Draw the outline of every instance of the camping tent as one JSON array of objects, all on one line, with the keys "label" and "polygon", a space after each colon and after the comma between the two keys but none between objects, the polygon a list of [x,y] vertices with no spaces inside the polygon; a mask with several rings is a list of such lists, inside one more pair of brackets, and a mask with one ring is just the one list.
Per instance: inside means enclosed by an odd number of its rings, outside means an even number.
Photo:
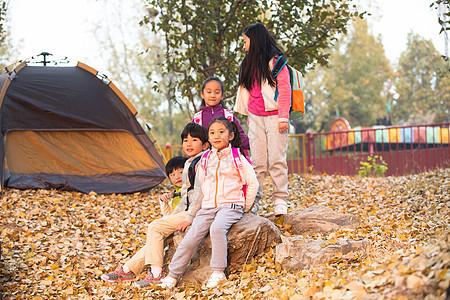
[{"label": "camping tent", "polygon": [[92,191],[99,193],[128,193],[148,190],[162,182],[165,178],[163,162],[154,145],[135,118],[137,111],[111,81],[92,68],[82,63],[72,66],[43,66],[22,62],[13,71],[0,75],[0,166],[3,171],[0,175],[2,192],[4,186],[22,189],[49,189],[72,190],[88,193]]}]

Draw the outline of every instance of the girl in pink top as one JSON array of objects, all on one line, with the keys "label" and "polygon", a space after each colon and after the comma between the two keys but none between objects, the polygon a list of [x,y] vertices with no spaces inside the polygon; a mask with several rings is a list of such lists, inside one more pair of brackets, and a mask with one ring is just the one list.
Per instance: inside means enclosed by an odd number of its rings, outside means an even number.
[{"label": "girl in pink top", "polygon": [[160,285],[164,288],[173,288],[176,284],[178,279],[184,272],[199,245],[208,233],[210,234],[212,251],[210,265],[212,273],[206,287],[213,287],[226,279],[224,272],[227,266],[227,233],[233,224],[239,221],[245,212],[249,211],[251,207],[258,188],[257,178],[251,165],[243,155],[238,152],[236,148],[240,148],[240,140],[239,131],[236,125],[223,117],[219,117],[212,120],[208,128],[209,141],[212,147],[211,151],[205,152],[199,162],[200,166],[197,171],[194,190],[196,202],[189,207],[188,215],[195,216],[191,227],[178,247],[169,266],[170,272]]},{"label": "girl in pink top", "polygon": [[[288,184],[288,173],[286,157],[287,146],[289,113],[291,100],[291,92],[289,72],[285,65],[275,80],[271,74],[276,58],[283,54],[264,25],[259,22],[245,27],[243,32],[244,48],[246,55],[240,66],[239,79],[239,87],[234,110],[248,116],[249,132],[249,139],[253,166],[259,182],[259,188],[256,198],[253,212],[257,213],[259,208],[258,203],[261,198],[264,179],[267,170],[274,184],[274,211],[275,215],[287,214]],[[278,97],[275,101],[275,91],[278,87]]]}]

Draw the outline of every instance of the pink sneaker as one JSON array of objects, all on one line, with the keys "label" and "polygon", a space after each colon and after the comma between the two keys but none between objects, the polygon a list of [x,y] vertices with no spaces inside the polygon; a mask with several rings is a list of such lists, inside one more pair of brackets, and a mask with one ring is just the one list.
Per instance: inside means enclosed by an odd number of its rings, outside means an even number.
[{"label": "pink sneaker", "polygon": [[135,279],[134,278],[134,274],[130,271],[128,274],[124,272],[122,267],[120,266],[119,266],[114,270],[116,271],[107,274],[103,274],[100,278],[108,282],[126,281]]},{"label": "pink sneaker", "polygon": [[134,283],[133,286],[134,287],[141,288],[149,286],[153,284],[155,284],[160,283],[165,276],[164,273],[164,268],[157,277],[153,277],[153,275],[151,271],[148,271],[148,272],[145,278],[141,280]]}]

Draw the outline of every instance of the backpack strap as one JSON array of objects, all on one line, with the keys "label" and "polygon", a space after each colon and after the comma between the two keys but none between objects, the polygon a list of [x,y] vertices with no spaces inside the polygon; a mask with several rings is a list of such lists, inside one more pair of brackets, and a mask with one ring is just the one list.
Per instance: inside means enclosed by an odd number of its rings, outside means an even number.
[{"label": "backpack strap", "polygon": [[201,157],[201,159],[200,166],[204,169],[202,170],[206,170],[207,166],[207,164],[209,157],[212,152],[212,150],[207,150]]},{"label": "backpack strap", "polygon": [[[234,160],[235,167],[236,167],[243,182],[245,185],[245,179],[243,173],[243,167],[241,159],[239,152],[239,148],[232,148],[233,162]],[[247,159],[248,161],[248,158]]]},{"label": "backpack strap", "polygon": [[[234,164],[238,171],[243,184],[242,190],[245,198],[246,198],[247,192],[247,186],[245,178],[243,172],[243,167],[241,159],[239,152],[239,148],[232,148],[232,152]],[[247,161],[251,164],[251,163],[250,159],[246,157]]]},{"label": "backpack strap", "polygon": [[272,70],[272,75],[275,79],[276,78],[281,70],[287,63],[286,59],[283,54],[277,58],[277,59]]},{"label": "backpack strap", "polygon": [[224,109],[224,116],[228,121],[233,122],[234,120],[234,116],[233,111],[228,109]]},{"label": "backpack strap", "polygon": [[195,183],[196,166],[199,161],[200,161],[201,157],[202,156],[197,156],[199,157],[194,158],[190,164],[188,170],[188,177],[190,185],[190,186],[188,189],[188,191],[192,189]]},{"label": "backpack strap", "polygon": [[196,113],[195,114],[193,118],[192,122],[196,123],[200,125],[202,125],[202,112],[201,110]]},{"label": "backpack strap", "polygon": [[188,178],[190,185],[187,190],[186,195],[186,202],[187,200],[186,210],[188,210],[189,206],[189,192],[193,189],[194,189],[195,180],[196,170],[197,163],[199,162],[202,157],[203,156],[197,156],[199,157],[195,157],[190,164],[188,170]]}]

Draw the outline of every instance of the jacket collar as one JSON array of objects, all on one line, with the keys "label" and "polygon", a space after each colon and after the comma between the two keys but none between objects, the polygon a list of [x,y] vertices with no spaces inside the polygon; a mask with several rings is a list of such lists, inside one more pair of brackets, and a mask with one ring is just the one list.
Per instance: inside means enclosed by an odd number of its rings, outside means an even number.
[{"label": "jacket collar", "polygon": [[208,106],[201,106],[200,110],[201,109],[203,111],[211,111],[212,113],[216,113],[221,110],[222,110],[222,106],[221,104],[217,104],[217,105],[212,107]]},{"label": "jacket collar", "polygon": [[[220,156],[222,157],[224,155],[229,154],[227,153],[231,152],[231,144],[229,144],[229,146],[225,148],[220,151]],[[212,152],[217,155],[219,155],[218,152],[219,152],[216,148],[212,147]]]}]

